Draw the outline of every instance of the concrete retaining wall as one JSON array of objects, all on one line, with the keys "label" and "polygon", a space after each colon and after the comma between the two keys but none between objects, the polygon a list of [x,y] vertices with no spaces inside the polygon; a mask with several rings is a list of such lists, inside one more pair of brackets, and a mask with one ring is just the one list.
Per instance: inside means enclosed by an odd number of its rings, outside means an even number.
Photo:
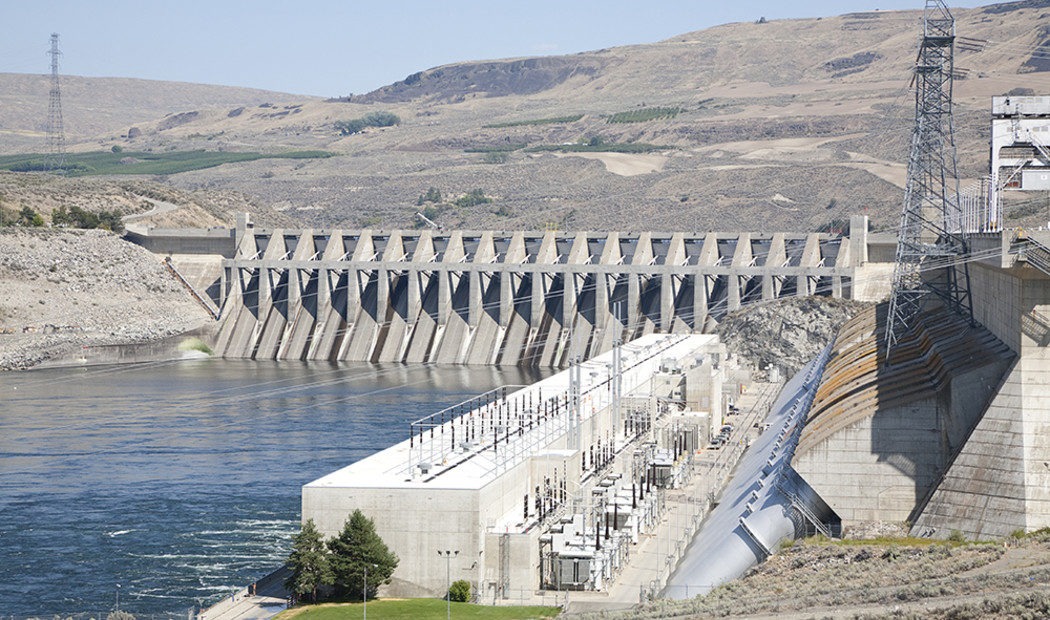
[{"label": "concrete retaining wall", "polygon": [[1032,531],[1050,525],[1050,429],[1050,319],[1050,278],[1036,269],[1019,264],[1006,268],[977,263],[970,270],[975,317],[1020,355],[997,389],[997,393],[987,412],[952,465],[912,530],[917,534],[945,537],[954,529],[974,538],[1002,537],[1018,530]]},{"label": "concrete retaining wall", "polygon": [[237,247],[235,229],[223,228],[201,229],[157,229],[130,225],[124,236],[126,240],[141,246],[156,254],[214,254],[229,258],[235,256]]},{"label": "concrete retaining wall", "polygon": [[958,317],[941,310],[924,316],[919,330],[902,342],[900,358],[890,367],[883,362],[884,314],[873,309],[842,327],[793,461],[794,468],[839,516],[845,527],[867,521],[913,522],[980,419],[1011,359],[1010,351],[985,330],[970,327]]}]

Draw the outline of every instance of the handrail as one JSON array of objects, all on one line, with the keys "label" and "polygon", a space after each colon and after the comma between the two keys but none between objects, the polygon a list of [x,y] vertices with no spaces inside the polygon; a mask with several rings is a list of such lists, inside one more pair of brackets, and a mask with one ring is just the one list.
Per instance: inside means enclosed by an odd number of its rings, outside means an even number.
[{"label": "handrail", "polygon": [[190,293],[199,304],[211,315],[214,320],[220,319],[220,311],[212,307],[212,305],[206,301],[175,267],[171,260],[170,256],[164,258],[163,263],[167,269]]}]

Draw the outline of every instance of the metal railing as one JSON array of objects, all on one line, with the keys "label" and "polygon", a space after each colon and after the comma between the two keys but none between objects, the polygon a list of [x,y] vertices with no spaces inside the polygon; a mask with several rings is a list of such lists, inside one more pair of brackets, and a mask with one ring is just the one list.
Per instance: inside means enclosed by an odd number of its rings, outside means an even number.
[{"label": "metal railing", "polygon": [[165,257],[163,263],[171,275],[176,278],[198,303],[211,315],[214,320],[218,320],[220,316],[220,310],[214,307],[210,300],[201,295],[176,268],[172,262],[170,257]]}]

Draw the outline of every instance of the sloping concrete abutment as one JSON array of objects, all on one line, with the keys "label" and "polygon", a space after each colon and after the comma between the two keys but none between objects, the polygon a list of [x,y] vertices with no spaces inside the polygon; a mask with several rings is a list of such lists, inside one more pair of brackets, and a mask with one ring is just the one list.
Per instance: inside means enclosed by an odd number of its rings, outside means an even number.
[{"label": "sloping concrete abutment", "polygon": [[931,310],[887,366],[884,356],[885,307],[871,310],[842,327],[793,460],[793,467],[840,516],[845,528],[872,520],[911,523],[913,535],[947,537],[955,530],[971,538],[992,538],[1050,526],[1050,307],[1050,275],[1036,266],[1041,250],[1034,240],[1016,239],[1012,232],[972,238],[969,278],[976,327],[942,309]]}]

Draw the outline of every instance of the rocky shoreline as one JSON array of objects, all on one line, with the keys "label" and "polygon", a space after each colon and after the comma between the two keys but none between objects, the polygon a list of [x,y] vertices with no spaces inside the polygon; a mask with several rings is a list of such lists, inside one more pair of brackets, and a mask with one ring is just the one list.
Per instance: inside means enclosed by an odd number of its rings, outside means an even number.
[{"label": "rocky shoreline", "polygon": [[28,369],[57,358],[75,357],[78,351],[100,346],[155,342],[205,326],[211,319],[164,267],[159,257],[108,232],[99,230],[37,229],[0,227],[0,284],[5,292],[0,298],[0,370]]}]

